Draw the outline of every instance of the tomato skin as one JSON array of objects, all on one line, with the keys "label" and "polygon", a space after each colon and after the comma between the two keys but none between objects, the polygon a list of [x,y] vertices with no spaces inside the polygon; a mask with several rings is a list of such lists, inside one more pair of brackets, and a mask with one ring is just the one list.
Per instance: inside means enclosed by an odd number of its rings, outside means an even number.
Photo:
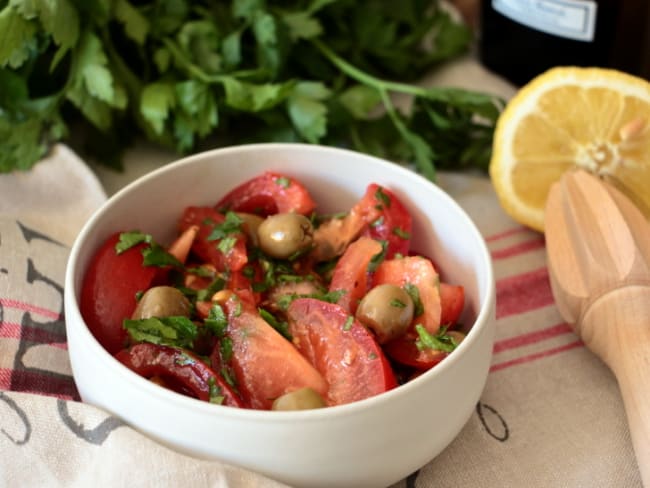
[{"label": "tomato skin", "polygon": [[136,293],[144,291],[150,287],[157,275],[158,268],[143,266],[143,258],[141,251],[147,244],[140,244],[129,249],[118,255],[115,249],[120,233],[115,233],[107,239],[93,257],[85,274],[81,290],[80,303],[80,311],[90,330],[97,340],[109,353],[113,354],[123,348],[128,335],[122,326],[124,318],[130,318],[136,306]]},{"label": "tomato skin", "polygon": [[327,383],[321,374],[300,354],[296,348],[261,317],[254,306],[248,301],[240,298],[236,293],[224,305],[228,318],[227,337],[232,341],[232,356],[228,362],[237,380],[237,387],[244,401],[254,409],[270,409],[274,400],[285,393],[305,387],[311,387],[325,398]]},{"label": "tomato skin", "polygon": [[260,293],[254,291],[251,279],[244,275],[243,270],[239,270],[231,272],[226,284],[227,289],[235,291],[242,300],[245,300],[256,306],[260,301],[261,297]]},{"label": "tomato skin", "polygon": [[302,184],[292,177],[273,172],[266,172],[261,175],[246,181],[226,194],[216,205],[217,210],[225,209],[256,214],[262,216],[267,216],[272,214],[293,212],[308,216],[314,209],[316,205],[308,191]]},{"label": "tomato skin", "polygon": [[436,351],[428,349],[419,350],[416,343],[418,337],[417,333],[410,332],[385,344],[384,345],[384,351],[393,360],[404,365],[412,367],[422,371],[427,370],[436,365],[446,357],[448,353],[441,351]]},{"label": "tomato skin", "polygon": [[368,289],[368,266],[373,256],[382,251],[382,246],[376,241],[367,237],[361,237],[350,244],[335,266],[329,289],[331,291],[342,290],[346,291],[337,302],[345,311],[354,314],[358,305],[359,301],[366,293]]},{"label": "tomato skin", "polygon": [[293,301],[287,311],[290,332],[298,349],[324,376],[329,386],[326,401],[327,405],[338,405],[360,400],[388,391],[397,385],[394,373],[382,350],[369,331],[356,320],[349,322],[351,315],[338,305],[311,298],[300,298]]},{"label": "tomato skin", "polygon": [[[412,217],[408,211],[395,194],[385,188],[373,183],[367,187],[366,192],[359,205],[381,209],[378,217],[371,220],[362,234],[378,241],[387,241],[386,259],[392,259],[396,254],[407,255],[410,247],[410,237],[412,230]],[[370,215],[369,210],[364,213]]]},{"label": "tomato skin", "polygon": [[246,249],[246,239],[243,233],[237,232],[232,234],[236,241],[229,251],[225,254],[217,248],[219,240],[207,240],[215,226],[224,222],[225,216],[211,207],[202,207],[190,206],[185,209],[179,224],[180,231],[184,231],[195,224],[199,226],[198,232],[192,244],[191,251],[204,262],[212,264],[220,271],[230,270],[237,271],[244,267],[248,261]]},{"label": "tomato skin", "polygon": [[441,281],[439,288],[441,305],[441,325],[452,326],[452,327],[457,324],[464,307],[465,298],[464,287],[460,285],[452,285]]},{"label": "tomato skin", "polygon": [[441,301],[439,287],[439,277],[430,260],[420,256],[407,256],[402,258],[383,261],[377,268],[374,275],[373,286],[388,283],[403,287],[407,284],[416,286],[424,309],[423,313],[413,319],[413,324],[421,323],[428,332],[435,335],[439,330],[441,322]]},{"label": "tomato skin", "polygon": [[237,407],[243,407],[242,403],[237,395],[219,374],[214,371],[190,351],[174,347],[143,342],[117,352],[114,357],[123,364],[136,373],[146,378],[158,376],[164,379],[170,378],[199,399],[205,401],[210,401],[210,380],[214,380],[214,385],[219,387],[224,398],[223,405]]}]

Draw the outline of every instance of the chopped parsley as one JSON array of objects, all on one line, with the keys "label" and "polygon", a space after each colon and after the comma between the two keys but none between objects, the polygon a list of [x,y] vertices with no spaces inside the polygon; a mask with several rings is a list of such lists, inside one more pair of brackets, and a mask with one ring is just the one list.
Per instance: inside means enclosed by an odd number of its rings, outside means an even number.
[{"label": "chopped parsley", "polygon": [[219,342],[221,360],[227,364],[232,358],[233,352],[233,347],[232,340],[227,336],[222,338]]},{"label": "chopped parsley", "polygon": [[158,344],[187,348],[192,348],[198,333],[197,325],[185,316],[174,316],[158,318],[154,317],[134,320],[130,319],[124,319],[123,325],[133,342],[147,342]]},{"label": "chopped parsley", "polygon": [[420,350],[427,349],[449,352],[453,351],[458,345],[458,343],[452,336],[447,334],[447,327],[441,327],[436,335],[430,333],[420,324],[416,324],[415,329],[418,334],[418,338],[416,341],[416,345]]},{"label": "chopped parsley", "polygon": [[206,278],[210,278],[214,276],[214,270],[204,266],[198,266],[196,267],[190,267],[186,268],[186,272],[193,275],[200,277]]},{"label": "chopped parsley", "polygon": [[283,188],[287,188],[290,187],[291,183],[291,180],[287,177],[280,177],[275,180],[275,183],[279,186]]},{"label": "chopped parsley", "polygon": [[225,334],[227,327],[228,323],[227,318],[223,309],[219,304],[213,304],[209,311],[208,316],[204,321],[205,326],[218,338],[222,338]]},{"label": "chopped parsley", "polygon": [[295,293],[283,295],[278,299],[277,304],[280,309],[286,311],[289,307],[292,301],[299,298],[313,298],[330,303],[337,303],[341,297],[347,292],[344,290],[334,290],[322,293],[300,294]]},{"label": "chopped parsley", "polygon": [[285,274],[281,274],[276,277],[278,283],[297,283],[307,281],[313,281],[314,277],[311,275],[307,275]]},{"label": "chopped parsley", "polygon": [[378,187],[375,193],[375,198],[386,208],[390,208],[391,204],[391,200],[389,196],[384,192],[382,187]]},{"label": "chopped parsley", "polygon": [[222,277],[218,275],[206,288],[196,291],[196,301],[206,301],[210,300],[213,295],[224,288],[226,284],[226,280]]},{"label": "chopped parsley", "polygon": [[222,390],[220,386],[216,384],[214,377],[210,377],[208,380],[209,392],[209,402],[215,404],[222,404],[224,400],[224,396]]},{"label": "chopped parsley", "polygon": [[266,310],[262,308],[258,308],[259,313],[261,317],[283,336],[287,339],[291,341],[292,337],[289,331],[289,326],[286,321],[282,321]]},{"label": "chopped parsley", "polygon": [[260,292],[266,291],[279,283],[296,282],[314,279],[308,276],[297,275],[289,262],[274,260],[259,254],[253,257],[257,259],[263,273],[263,277],[262,281],[253,283],[253,290]]},{"label": "chopped parsley", "polygon": [[226,367],[222,367],[220,372],[225,381],[232,387],[236,387],[236,381],[233,374],[230,369],[230,368]]},{"label": "chopped parsley", "polygon": [[177,268],[183,268],[182,263],[153,240],[153,238],[150,234],[146,234],[139,231],[133,231],[120,233],[119,240],[114,247],[118,255],[135,246],[141,243],[150,244],[140,250],[143,256],[143,266],[155,266],[159,267],[170,266]]},{"label": "chopped parsley", "polygon": [[390,302],[390,306],[397,308],[405,308],[406,306],[406,304],[402,301],[396,298],[393,298]]},{"label": "chopped parsley", "polygon": [[154,266],[158,267],[171,266],[177,268],[182,268],[183,264],[175,257],[158,244],[152,242],[149,247],[143,248],[141,252],[143,256],[143,266]]},{"label": "chopped parsley", "polygon": [[380,216],[372,222],[370,223],[370,227],[376,228],[377,227],[381,226],[384,222],[384,217],[382,216]]},{"label": "chopped parsley", "polygon": [[392,231],[393,234],[405,240],[410,239],[411,236],[409,232],[405,231],[398,227],[394,227]]},{"label": "chopped parsley", "polygon": [[233,314],[235,317],[239,317],[241,315],[242,311],[242,305],[240,300],[238,296],[237,295],[233,295],[231,299],[236,301],[236,305]]},{"label": "chopped parsley", "polygon": [[252,280],[255,276],[256,272],[254,267],[249,265],[247,265],[242,269],[242,274],[247,278]]},{"label": "chopped parsley", "polygon": [[349,315],[343,325],[342,329],[345,331],[349,331],[352,327],[354,323],[354,316],[350,315]]},{"label": "chopped parsley", "polygon": [[377,268],[385,259],[388,247],[388,242],[385,240],[381,240],[377,242],[379,242],[382,248],[380,252],[373,256],[370,261],[368,267],[368,272],[374,272]]},{"label": "chopped parsley", "polygon": [[225,255],[229,253],[233,249],[237,242],[237,237],[233,236],[228,236],[221,239],[217,245],[217,249]]},{"label": "chopped parsley", "polygon": [[231,211],[226,211],[224,221],[215,225],[207,238],[208,241],[214,241],[223,239],[236,233],[240,232],[243,221],[237,214]]},{"label": "chopped parsley", "polygon": [[414,306],[414,316],[417,317],[424,313],[424,308],[420,296],[419,289],[414,285],[410,283],[405,283],[403,288],[411,298],[413,302]]},{"label": "chopped parsley", "polygon": [[141,243],[149,243],[153,242],[153,238],[150,234],[146,234],[139,231],[133,231],[129,232],[125,232],[119,234],[119,240],[115,246],[115,250],[118,255],[131,248]]}]

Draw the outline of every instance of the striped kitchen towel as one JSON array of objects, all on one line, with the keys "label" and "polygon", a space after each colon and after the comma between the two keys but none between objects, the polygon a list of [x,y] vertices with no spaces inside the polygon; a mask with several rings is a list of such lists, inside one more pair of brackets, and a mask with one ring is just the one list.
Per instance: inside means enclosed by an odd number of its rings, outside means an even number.
[{"label": "striped kitchen towel", "polygon": [[[61,145],[49,160],[39,164],[33,172],[0,176],[0,486],[56,486],[119,485],[269,487],[281,485],[250,472],[222,464],[192,459],[160,446],[103,411],[79,402],[67,357],[62,295],[65,265],[70,244],[90,213],[105,199],[104,192],[86,165]],[[637,488],[641,486],[620,396],[613,375],[582,343],[558,314],[550,289],[543,235],[517,225],[501,211],[488,178],[483,175],[442,173],[439,184],[467,210],[486,239],[493,261],[497,287],[496,334],[492,364],[486,387],[472,417],[456,440],[433,461],[395,486],[400,487],[606,487]],[[435,435],[440,418],[424,418],[422,435]],[[155,459],[156,470],[143,469],[143,459]]]}]

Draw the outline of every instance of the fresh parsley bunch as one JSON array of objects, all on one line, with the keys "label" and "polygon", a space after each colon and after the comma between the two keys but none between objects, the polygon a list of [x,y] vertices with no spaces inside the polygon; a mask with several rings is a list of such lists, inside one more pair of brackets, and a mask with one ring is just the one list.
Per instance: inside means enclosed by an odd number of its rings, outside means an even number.
[{"label": "fresh parsley bunch", "polygon": [[[491,96],[452,88],[422,88],[413,83],[429,70],[467,50],[472,32],[433,0],[201,0],[0,0],[0,171],[30,168],[55,141],[71,139],[70,134],[84,132],[84,150],[90,149],[102,161],[119,165],[119,153],[139,135],[183,153],[217,145],[262,141],[299,141],[346,146],[394,160],[414,162],[423,175],[435,179],[435,167],[485,166],[488,160],[493,130],[502,102]],[[407,114],[395,108],[395,94],[405,94],[412,102]]]}]

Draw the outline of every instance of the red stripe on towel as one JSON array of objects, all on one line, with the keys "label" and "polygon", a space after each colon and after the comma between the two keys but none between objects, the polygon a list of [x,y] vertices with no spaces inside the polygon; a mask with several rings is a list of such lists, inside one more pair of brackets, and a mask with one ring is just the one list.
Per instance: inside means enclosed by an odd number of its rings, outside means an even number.
[{"label": "red stripe on towel", "polygon": [[570,343],[540,352],[499,363],[493,364],[490,369],[490,373],[511,367],[527,363],[576,348],[581,347],[585,344],[580,340],[577,340]]},{"label": "red stripe on towel", "polygon": [[543,249],[545,245],[545,239],[539,237],[532,240],[524,242],[502,249],[491,251],[491,255],[493,259],[504,259],[509,258],[528,252]]},{"label": "red stripe on towel", "polygon": [[496,318],[499,319],[508,316],[525,312],[553,304],[554,300],[551,290],[547,268],[544,267],[533,271],[501,279],[496,284]]},{"label": "red stripe on towel", "polygon": [[62,318],[62,314],[59,312],[57,312],[16,300],[4,298],[0,298],[0,305],[6,307],[10,308],[14,308],[38,314],[45,317],[58,320]]},{"label": "red stripe on towel", "polygon": [[538,330],[495,342],[493,350],[495,354],[508,350],[530,345],[538,342],[556,337],[564,334],[568,334],[573,332],[569,325],[565,323],[561,323],[541,330]]}]

